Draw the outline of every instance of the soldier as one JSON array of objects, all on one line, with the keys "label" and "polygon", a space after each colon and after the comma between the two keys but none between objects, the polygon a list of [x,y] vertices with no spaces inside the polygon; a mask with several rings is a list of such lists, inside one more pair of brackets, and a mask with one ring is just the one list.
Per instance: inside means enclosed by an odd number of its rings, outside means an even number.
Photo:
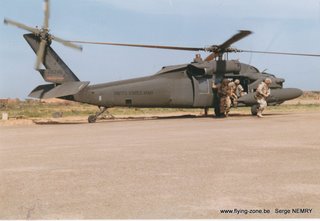
[{"label": "soldier", "polygon": [[231,93],[230,97],[231,101],[231,103],[233,106],[233,107],[237,108],[237,100],[238,98],[236,94],[236,86],[235,82],[231,81],[230,82],[228,85],[230,87]]},{"label": "soldier", "polygon": [[203,60],[200,54],[196,54],[195,59],[194,57],[194,62],[198,63],[202,63],[203,61]]},{"label": "soldier", "polygon": [[269,87],[272,82],[273,81],[269,78],[267,78],[262,82],[260,83],[256,91],[256,93],[255,97],[259,105],[258,109],[257,116],[261,118],[262,116],[263,118],[262,113],[267,106],[266,98],[270,95],[270,89]]},{"label": "soldier", "polygon": [[236,86],[235,93],[237,96],[237,98],[239,98],[245,94],[244,90],[241,84],[240,85],[240,80],[238,79],[237,78],[234,82]]},{"label": "soldier", "polygon": [[229,85],[229,81],[228,79],[224,79],[218,89],[218,95],[220,99],[220,116],[223,117],[228,117],[228,114],[230,110],[231,102],[230,97],[232,93],[231,88]]}]

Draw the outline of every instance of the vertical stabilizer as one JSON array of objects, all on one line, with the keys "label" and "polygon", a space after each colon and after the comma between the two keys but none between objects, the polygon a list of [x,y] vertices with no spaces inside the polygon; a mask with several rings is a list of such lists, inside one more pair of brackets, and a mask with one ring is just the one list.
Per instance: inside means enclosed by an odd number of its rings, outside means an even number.
[{"label": "vertical stabilizer", "polygon": [[[42,70],[39,70],[40,74],[41,74],[45,81],[60,84],[65,82],[80,81],[77,77],[63,61],[57,54],[50,46],[46,46],[43,58],[43,63],[46,69]],[[40,38],[36,36],[33,34],[25,34],[24,37],[35,53],[37,54],[38,50],[40,46]]]}]

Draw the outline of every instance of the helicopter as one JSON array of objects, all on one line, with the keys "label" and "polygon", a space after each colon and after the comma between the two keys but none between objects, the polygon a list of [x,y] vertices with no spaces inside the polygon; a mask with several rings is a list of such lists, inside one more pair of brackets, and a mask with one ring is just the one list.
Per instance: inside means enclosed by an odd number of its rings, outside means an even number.
[{"label": "helicopter", "polygon": [[[34,67],[48,84],[40,85],[31,91],[29,97],[40,99],[57,98],[98,106],[99,110],[96,114],[88,116],[88,123],[94,123],[108,108],[116,107],[159,108],[203,108],[206,116],[210,107],[214,108],[216,117],[219,113],[219,105],[217,93],[212,88],[212,84],[220,84],[224,78],[231,80],[239,80],[244,89],[245,94],[238,99],[238,107],[251,106],[251,114],[256,116],[258,105],[255,98],[255,92],[259,84],[266,78],[271,78],[272,82],[270,86],[271,94],[267,100],[269,106],[279,105],[288,100],[296,98],[302,95],[302,91],[297,88],[283,88],[285,80],[269,73],[261,72],[254,66],[234,60],[228,60],[226,55],[230,53],[238,53],[242,52],[305,56],[320,56],[316,54],[309,54],[244,50],[231,47],[232,44],[253,33],[248,30],[241,30],[221,44],[207,47],[184,47],[153,45],[134,44],[103,42],[75,41],[64,40],[49,33],[49,24],[50,4],[49,0],[44,0],[44,20],[41,28],[34,28],[9,19],[4,19],[5,24],[14,26],[32,32],[22,35],[38,57]],[[81,51],[82,47],[78,44],[89,44],[152,48],[159,49],[191,51],[196,52],[203,51],[210,53],[204,60],[197,54],[195,59],[191,62],[184,64],[165,66],[155,74],[149,76],[100,84],[90,85],[90,81],[80,81],[54,50],[51,46],[52,41],[56,41],[64,45]],[[41,63],[45,68],[41,69]]]}]

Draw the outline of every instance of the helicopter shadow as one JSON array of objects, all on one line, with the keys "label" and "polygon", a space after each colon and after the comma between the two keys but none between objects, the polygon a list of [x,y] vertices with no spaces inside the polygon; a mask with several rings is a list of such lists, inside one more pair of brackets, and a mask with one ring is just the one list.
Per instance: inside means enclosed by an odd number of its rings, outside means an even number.
[{"label": "helicopter shadow", "polygon": [[[199,115],[187,114],[183,115],[163,116],[151,116],[145,117],[141,116],[135,117],[124,117],[104,118],[100,119],[95,123],[93,124],[108,123],[115,123],[133,121],[146,121],[167,120],[188,119],[206,119],[204,118],[211,119],[225,119],[225,120],[229,119],[250,118],[255,118],[257,117],[250,114],[237,113],[233,113],[228,115],[230,116],[226,118],[217,117],[213,114],[205,116],[206,115]],[[33,122],[37,125],[67,125],[88,124],[88,122],[84,120],[78,121],[69,121],[57,120],[53,120],[49,119],[51,120],[44,120],[46,121],[40,120],[41,121],[33,120]],[[267,113],[263,115],[266,117],[279,116],[283,116],[291,114],[289,113]]]},{"label": "helicopter shadow", "polygon": [[43,121],[45,120],[37,121],[39,120],[33,120],[32,122],[37,125],[67,125],[84,124],[88,122],[80,121],[82,122],[69,121],[65,122],[67,121],[61,121],[47,120]]},{"label": "helicopter shadow", "polygon": [[[213,115],[203,116],[188,114],[186,115],[182,115],[176,116],[178,115],[170,116],[161,116],[135,117],[121,117],[107,118],[97,119],[99,120],[93,124],[102,123],[114,123],[128,121],[143,121],[160,120],[181,119],[186,119],[207,118],[214,118],[214,116]],[[51,120],[44,120],[36,121],[38,120],[33,120],[33,124],[34,123],[38,125],[69,125],[84,124],[88,124],[88,122],[86,121],[69,121],[57,120],[53,120],[49,119]]]}]

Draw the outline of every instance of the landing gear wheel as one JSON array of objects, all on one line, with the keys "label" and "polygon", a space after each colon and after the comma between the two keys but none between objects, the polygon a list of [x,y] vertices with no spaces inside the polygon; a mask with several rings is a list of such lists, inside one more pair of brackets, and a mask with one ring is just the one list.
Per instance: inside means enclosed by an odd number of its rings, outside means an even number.
[{"label": "landing gear wheel", "polygon": [[257,105],[253,105],[251,108],[251,114],[254,116],[256,116],[258,111],[258,106]]},{"label": "landing gear wheel", "polygon": [[103,107],[99,106],[99,110],[101,110],[94,115],[90,115],[88,118],[88,122],[91,123],[95,123],[99,116],[102,115],[106,110],[107,112],[107,107]]},{"label": "landing gear wheel", "polygon": [[90,115],[88,118],[88,122],[91,123],[95,123],[97,119],[95,115]]}]

